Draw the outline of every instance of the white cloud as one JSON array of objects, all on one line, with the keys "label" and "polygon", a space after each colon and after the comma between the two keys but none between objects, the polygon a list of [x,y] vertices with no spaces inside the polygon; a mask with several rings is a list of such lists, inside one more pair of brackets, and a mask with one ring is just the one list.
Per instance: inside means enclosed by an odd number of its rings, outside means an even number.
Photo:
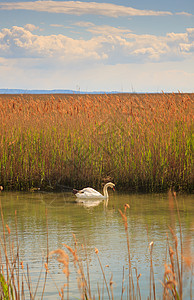
[{"label": "white cloud", "polygon": [[56,58],[69,62],[72,60],[74,61],[86,59],[92,59],[97,60],[103,58],[103,54],[97,52],[99,44],[98,39],[90,39],[89,41],[81,40],[77,40],[67,37],[63,35],[52,35],[48,36],[34,35],[30,31],[25,29],[21,27],[14,26],[10,29],[3,29],[0,33],[0,57],[21,58],[25,57],[32,58]]},{"label": "white cloud", "polygon": [[187,32],[189,41],[193,41],[194,39],[194,28],[187,28],[186,31]]},{"label": "white cloud", "polygon": [[40,27],[33,25],[35,24],[27,24],[24,26],[24,30],[25,29],[31,32],[32,31],[40,29],[38,28]]},{"label": "white cloud", "polygon": [[139,63],[152,62],[161,62],[179,60],[183,60],[192,55],[194,48],[194,28],[188,28],[185,33],[169,33],[165,36],[143,35],[139,35],[132,33],[127,29],[111,27],[112,26],[96,26],[93,24],[85,24],[87,30],[93,33],[93,37],[87,40],[81,39],[74,39],[61,34],[45,36],[34,34],[29,30],[35,28],[31,23],[23,27],[14,26],[10,29],[5,28],[0,33],[0,57],[5,58],[30,58],[47,60],[47,59],[55,61],[55,63],[59,62],[59,66],[63,66],[69,64],[76,65],[86,63],[94,64],[101,62],[105,64]]},{"label": "white cloud", "polygon": [[65,26],[61,24],[50,24],[51,27],[62,28],[66,27]]},{"label": "white cloud", "polygon": [[122,28],[116,28],[108,25],[96,26],[93,24],[93,27],[91,24],[90,26],[87,30],[93,34],[100,35],[108,35],[119,36],[126,35],[126,34],[131,32],[131,30]]},{"label": "white cloud", "polygon": [[128,16],[157,16],[172,15],[172,13],[167,11],[162,11],[144,10],[136,9],[126,6],[119,5],[108,3],[85,2],[75,1],[33,1],[29,2],[16,2],[8,3],[4,2],[0,4],[0,10],[31,10],[44,12],[57,13],[61,13],[75,15],[81,15],[85,14],[100,15],[111,17]]},{"label": "white cloud", "polygon": [[95,26],[94,23],[90,22],[80,21],[81,22],[77,22],[73,24],[73,25],[81,27],[86,27]]},{"label": "white cloud", "polygon": [[194,52],[194,42],[190,44],[186,44],[182,43],[180,45],[181,51],[182,51],[186,54],[190,52]]},{"label": "white cloud", "polygon": [[190,16],[188,17],[192,16],[192,14],[187,12],[177,12],[176,15],[177,15]]}]

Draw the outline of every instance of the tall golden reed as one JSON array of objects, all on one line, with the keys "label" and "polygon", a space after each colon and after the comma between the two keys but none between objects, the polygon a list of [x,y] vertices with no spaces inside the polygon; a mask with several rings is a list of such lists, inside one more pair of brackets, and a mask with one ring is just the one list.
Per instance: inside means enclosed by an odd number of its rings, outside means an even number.
[{"label": "tall golden reed", "polygon": [[193,184],[193,111],[194,94],[166,94],[131,94],[97,95],[0,95],[0,184],[6,189],[28,190],[32,188],[55,189],[61,185],[70,186],[88,184],[99,186],[105,178],[109,177],[116,182],[119,187],[134,191],[166,191],[172,186],[178,190],[191,191]]}]

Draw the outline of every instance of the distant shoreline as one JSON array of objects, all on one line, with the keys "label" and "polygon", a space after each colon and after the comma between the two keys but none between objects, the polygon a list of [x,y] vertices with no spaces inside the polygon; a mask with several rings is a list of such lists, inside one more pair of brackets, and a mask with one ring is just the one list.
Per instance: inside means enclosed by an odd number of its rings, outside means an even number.
[{"label": "distant shoreline", "polygon": [[54,89],[50,90],[40,89],[34,89],[30,90],[26,89],[0,89],[0,94],[5,94],[10,95],[17,94],[83,94],[81,95],[86,94],[132,94],[130,95],[137,94],[149,94],[153,95],[158,94],[182,94],[193,94],[194,92],[162,92],[164,91],[158,92],[130,92],[110,91],[80,91],[72,90]]},{"label": "distant shoreline", "polygon": [[84,91],[68,90],[58,89],[46,90],[38,89],[34,90],[16,89],[0,89],[0,94],[115,94],[120,93],[122,92],[114,91],[109,92],[105,91]]}]

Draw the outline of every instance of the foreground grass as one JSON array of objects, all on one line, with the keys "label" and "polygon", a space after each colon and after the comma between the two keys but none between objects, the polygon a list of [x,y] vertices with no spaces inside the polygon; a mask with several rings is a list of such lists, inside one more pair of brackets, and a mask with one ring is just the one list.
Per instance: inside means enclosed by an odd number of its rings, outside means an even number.
[{"label": "foreground grass", "polygon": [[150,94],[146,95],[124,94],[116,95],[0,95],[0,184],[6,189],[28,190],[39,187],[45,189],[49,187],[55,189],[60,185],[80,187],[86,185],[98,186],[108,178],[115,182],[119,188],[124,188],[135,191],[164,191],[173,186],[176,190],[191,191],[193,186],[193,162],[192,158],[193,148],[193,110],[194,94]]},{"label": "foreground grass", "polygon": [[[47,222],[47,253],[42,264],[40,274],[37,279],[36,283],[32,284],[30,273],[30,269],[27,262],[23,263],[21,254],[20,241],[17,232],[17,213],[15,219],[15,227],[16,235],[11,238],[11,231],[8,225],[4,221],[3,212],[0,201],[0,206],[2,225],[3,229],[0,236],[1,247],[0,248],[0,299],[14,300],[25,299],[44,299],[48,281],[54,283],[56,291],[52,291],[52,295],[57,299],[71,299],[70,292],[72,287],[74,292],[76,284],[80,295],[79,299],[114,299],[114,284],[120,284],[121,291],[119,299],[157,299],[158,295],[155,279],[153,260],[154,242],[149,240],[148,234],[148,249],[149,253],[150,269],[146,277],[149,286],[147,287],[148,295],[142,294],[140,286],[140,281],[145,279],[141,275],[137,269],[137,261],[134,262],[131,256],[131,249],[127,216],[127,210],[131,208],[126,203],[123,210],[119,210],[123,223],[123,228],[126,234],[127,262],[127,268],[124,274],[124,266],[122,282],[118,283],[113,281],[113,273],[108,279],[105,270],[106,267],[101,260],[103,253],[99,253],[97,248],[94,249],[98,261],[102,279],[100,284],[99,282],[92,283],[92,276],[90,269],[91,260],[87,256],[87,245],[81,245],[80,246],[74,234],[74,245],[70,247],[64,243],[62,248],[50,251],[48,247],[49,234],[48,229],[48,219]],[[193,258],[191,252],[191,244],[183,245],[183,239],[181,223],[176,193],[169,192],[169,205],[171,205],[171,211],[175,205],[177,214],[180,234],[178,234],[170,226],[167,230],[166,251],[166,261],[164,265],[163,277],[160,282],[162,289],[160,299],[171,300],[169,299],[182,300],[186,295],[187,299],[192,299]],[[56,285],[53,275],[51,261],[55,257],[61,266],[57,268],[57,273],[62,272],[64,276],[64,284],[60,287]],[[73,266],[76,274],[77,283],[70,281],[72,270]],[[72,260],[73,264],[69,265]]]}]

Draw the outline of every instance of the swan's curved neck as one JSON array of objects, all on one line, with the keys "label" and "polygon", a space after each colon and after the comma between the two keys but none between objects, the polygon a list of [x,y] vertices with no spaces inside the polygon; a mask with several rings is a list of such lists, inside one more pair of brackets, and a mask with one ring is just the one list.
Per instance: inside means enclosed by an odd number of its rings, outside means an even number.
[{"label": "swan's curved neck", "polygon": [[108,189],[107,191],[108,187],[106,184],[103,189],[103,191],[104,197],[108,198]]}]

